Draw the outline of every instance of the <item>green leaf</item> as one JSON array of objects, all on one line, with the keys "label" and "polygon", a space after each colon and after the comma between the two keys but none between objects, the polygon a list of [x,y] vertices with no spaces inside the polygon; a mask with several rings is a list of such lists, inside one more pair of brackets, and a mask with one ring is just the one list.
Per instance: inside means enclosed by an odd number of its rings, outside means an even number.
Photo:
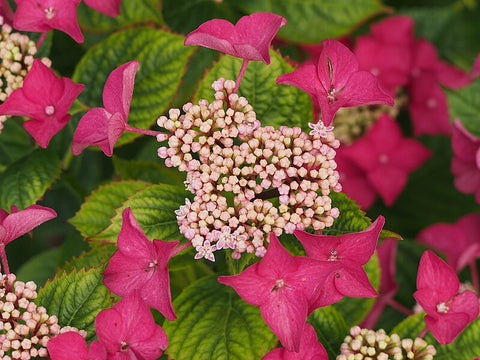
[{"label": "green leaf", "polygon": [[[189,57],[193,51],[193,48],[183,46],[184,38],[165,31],[144,27],[138,27],[114,34],[96,46],[89,49],[76,68],[72,79],[78,83],[87,84],[86,90],[78,97],[80,101],[92,107],[97,106],[102,106],[102,92],[108,74],[122,64],[132,60],[137,60],[141,63],[135,80],[135,87],[128,122],[130,126],[141,128],[149,128],[155,121],[159,115],[166,111],[169,104],[175,95]],[[123,144],[130,141],[140,134],[126,133],[119,139],[118,144]]]},{"label": "green leaf", "polygon": [[398,334],[402,338],[409,338],[413,339],[418,336],[425,326],[425,323],[423,319],[426,313],[418,313],[420,314],[415,314],[408,317],[392,329],[391,334]]},{"label": "green leaf", "polygon": [[136,160],[127,160],[114,156],[113,160],[115,168],[115,172],[124,180],[141,180],[152,183],[164,183],[174,185],[182,184],[185,179],[184,175],[175,169],[169,168],[156,162]]},{"label": "green leaf", "polygon": [[60,162],[56,155],[47,150],[39,149],[34,151],[10,165],[1,176],[0,183],[0,208],[9,209],[11,205],[16,205],[19,209],[23,209],[37,202],[45,193],[59,175],[61,170],[60,166]]},{"label": "green leaf", "polygon": [[112,224],[101,233],[93,237],[93,240],[101,240],[116,243],[117,238],[121,228],[122,222],[122,213],[125,208],[130,207],[147,237],[151,239],[172,240],[178,240],[184,238],[179,232],[175,211],[185,203],[185,198],[189,195],[183,187],[162,184],[160,185],[153,185],[141,190],[136,193],[123,203],[122,207],[115,209],[115,215],[112,219]]},{"label": "green leaf", "polygon": [[148,186],[148,183],[137,181],[123,181],[121,182],[114,182],[100,187],[94,191],[92,193],[83,204],[80,209],[70,221],[85,238],[98,234],[105,229],[111,224],[111,220],[115,215],[115,209],[121,206],[128,198],[138,191]]},{"label": "green leaf", "polygon": [[109,244],[100,244],[102,245],[95,246],[90,250],[83,253],[79,256],[66,263],[66,264],[56,272],[60,276],[63,272],[68,273],[74,271],[78,271],[82,269],[87,269],[104,265],[117,248],[116,246]]},{"label": "green leaf", "polygon": [[327,38],[337,38],[350,32],[362,22],[386,9],[378,0],[277,0],[273,1],[269,0],[244,0],[238,5],[244,10],[249,13],[258,12],[272,12],[283,16],[287,19],[288,23],[279,30],[279,36],[295,42],[310,43],[319,42]]},{"label": "green leaf", "polygon": [[22,265],[16,273],[17,280],[26,282],[29,281],[34,281],[38,286],[42,286],[45,282],[55,274],[57,264],[61,249],[61,247],[57,247],[55,248],[46,250],[29,259],[29,260]]},{"label": "green leaf", "polygon": [[348,233],[357,232],[361,231],[368,227],[371,223],[371,221],[360,208],[352,199],[348,198],[346,194],[331,192],[329,196],[332,200],[332,207],[338,207],[340,214],[338,218],[334,220],[334,224],[330,227],[323,229],[321,234],[328,235],[340,235]]},{"label": "green leaf", "polygon": [[173,322],[165,321],[163,326],[167,334],[169,341],[167,352],[171,358],[178,360],[202,360],[225,359],[233,360],[254,359],[259,359],[276,345],[277,339],[262,319],[259,308],[246,303],[230,288],[219,283],[216,276],[211,276],[199,280],[187,287],[175,300],[173,304],[178,318]]},{"label": "green leaf", "polygon": [[[349,327],[359,324],[363,318],[367,315],[375,302],[375,298],[356,298],[344,297],[342,300],[332,305],[334,307],[342,314],[346,322]],[[377,254],[375,253],[370,260],[364,267],[370,281],[374,288],[378,291],[380,283],[380,268]]]},{"label": "green leaf", "polygon": [[308,322],[312,324],[317,333],[318,341],[321,342],[327,351],[329,359],[334,359],[340,353],[340,346],[343,342],[344,338],[349,334],[349,328],[340,312],[338,312],[332,305],[315,310],[309,317]]},{"label": "green leaf", "polygon": [[160,11],[161,5],[160,6],[161,0],[129,0],[121,2],[120,15],[114,18],[108,16],[88,7],[82,2],[78,7],[77,14],[79,23],[84,30],[97,32],[102,31],[112,31],[135,24],[155,23],[159,24],[163,23]]},{"label": "green leaf", "polygon": [[86,270],[82,270],[68,274],[65,273],[56,277],[45,285],[39,292],[36,301],[37,305],[45,306],[49,315],[57,315],[60,326],[71,326],[87,331],[87,340],[92,340],[95,335],[95,330],[94,321],[97,314],[102,310],[111,306],[110,294],[108,289],[103,284],[103,277],[101,274],[102,268]]},{"label": "green leaf", "polygon": [[19,122],[15,121],[12,117],[5,122],[0,135],[0,173],[9,165],[31,152],[33,147],[30,136],[24,129]]},{"label": "green leaf", "polygon": [[[240,85],[239,95],[245,97],[253,107],[258,119],[264,126],[268,125],[277,127],[281,125],[306,127],[312,116],[312,107],[310,97],[305,93],[293,86],[281,85],[276,84],[276,78],[283,74],[295,70],[292,66],[276,52],[271,51],[271,62],[268,66],[262,62],[256,61],[250,62]],[[211,87],[212,82],[221,77],[235,80],[242,65],[242,60],[229,56],[223,56],[206,75],[200,84],[194,99],[213,99],[214,91]]]},{"label": "green leaf", "polygon": [[480,137],[480,97],[478,96],[480,92],[480,79],[477,79],[475,82],[464,88],[456,90],[445,89],[447,96],[450,114],[455,118],[459,118],[462,123],[467,130],[477,137]]}]

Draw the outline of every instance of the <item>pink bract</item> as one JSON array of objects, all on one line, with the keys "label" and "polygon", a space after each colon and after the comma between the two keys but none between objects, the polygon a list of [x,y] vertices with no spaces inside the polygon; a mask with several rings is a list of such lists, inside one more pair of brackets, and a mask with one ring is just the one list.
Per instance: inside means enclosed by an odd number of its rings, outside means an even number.
[{"label": "pink bract", "polygon": [[91,344],[89,350],[87,343],[83,337],[76,332],[65,332],[49,340],[47,344],[47,347],[51,360],[106,360],[107,356],[105,348],[99,341],[93,341]]},{"label": "pink bract", "polygon": [[35,59],[31,68],[24,80],[23,87],[16,90],[12,93],[0,107],[0,114],[22,116],[32,118],[24,123],[24,127],[35,139],[41,147],[46,148],[52,137],[66,125],[71,117],[68,112],[73,102],[83,90],[84,85],[75,83],[68,78],[64,77],[60,79],[56,76],[54,72],[39,60]]},{"label": "pink bract", "polygon": [[120,14],[120,10],[121,0],[83,0],[86,5],[94,9],[99,12],[103,13],[111,17],[115,17],[119,15]]},{"label": "pink bract", "polygon": [[[355,163],[355,165],[364,171],[369,183],[375,191],[379,193],[387,206],[391,206],[406,185],[409,173],[418,168],[431,154],[429,150],[419,142],[413,139],[403,137],[400,127],[392,118],[383,113],[370,128],[365,136],[359,139],[342,151],[342,154]],[[342,172],[341,167],[338,172]]]},{"label": "pink bract", "polygon": [[414,294],[415,299],[422,307],[426,313],[425,320],[427,326],[439,343],[444,344],[448,344],[452,342],[468,324],[477,318],[479,313],[479,301],[477,296],[473,292],[469,290],[459,293],[459,281],[453,269],[431,251],[429,250],[424,253],[420,261],[417,278],[417,290]]},{"label": "pink bract", "polygon": [[480,139],[469,132],[457,118],[454,122],[454,127],[452,141],[452,145],[454,156],[451,165],[451,171],[455,177],[454,182],[455,186],[460,192],[468,194],[474,193],[477,203],[480,203]]},{"label": "pink bract", "polygon": [[338,264],[325,261],[320,262],[302,257],[293,257],[282,246],[276,236],[271,233],[269,249],[261,261],[249,267],[239,274],[232,276],[222,276],[218,277],[219,282],[233,287],[242,299],[253,305],[259,306],[262,316],[266,323],[280,340],[285,349],[296,352],[300,351],[301,341],[306,319],[311,310],[311,301],[316,298],[325,280],[329,274],[339,268]]},{"label": "pink bract", "polygon": [[328,355],[322,344],[318,341],[316,332],[312,325],[306,322],[301,340],[299,352],[288,351],[286,348],[278,348],[274,349],[265,355],[262,359],[263,360],[328,360]]},{"label": "pink bract", "polygon": [[17,7],[14,18],[14,27],[19,30],[25,31],[44,32],[55,29],[65,32],[73,38],[76,42],[81,43],[85,40],[79,27],[77,19],[77,10],[80,0],[15,0]]},{"label": "pink bract", "polygon": [[185,45],[195,45],[209,48],[223,52],[227,54],[247,60],[253,60],[262,61],[269,65],[270,61],[269,48],[279,28],[285,25],[286,21],[283,17],[273,13],[265,12],[259,12],[241,18],[235,25],[223,19],[215,19],[205,22],[192,32],[188,34],[185,40]]},{"label": "pink bract", "polygon": [[308,62],[293,72],[282,75],[277,79],[277,83],[296,86],[310,95],[315,107],[321,108],[321,117],[325,126],[330,126],[337,110],[342,107],[353,107],[363,105],[384,104],[393,105],[393,98],[380,87],[374,75],[367,71],[359,71],[358,63],[353,53],[343,44],[336,40],[328,39],[322,42],[323,47],[317,62]]},{"label": "pink bract", "polygon": [[162,350],[166,349],[168,345],[168,340],[165,332],[160,326],[155,323],[149,308],[143,301],[135,290],[133,293],[123,298],[111,308],[103,310],[98,314],[95,320],[96,333],[99,340],[105,347],[107,351],[107,358],[110,360],[129,360],[133,359],[154,360],[158,359],[162,354]]},{"label": "pink bract", "polygon": [[9,0],[0,0],[0,16],[3,17],[3,23],[6,24],[12,25],[13,23],[14,13],[8,1]]},{"label": "pink bract", "polygon": [[104,108],[94,108],[90,110],[81,118],[73,138],[72,151],[73,155],[79,155],[86,147],[95,145],[99,147],[107,156],[112,156],[113,152],[113,147],[125,130],[127,123],[134,86],[135,76],[139,65],[139,61],[131,61],[120,66],[111,72],[105,84],[102,97],[103,99]]},{"label": "pink bract", "polygon": [[371,284],[363,267],[369,260],[375,251],[379,235],[384,224],[385,220],[382,216],[379,216],[374,223],[361,232],[346,234],[337,236],[327,235],[315,235],[297,229],[294,234],[302,244],[308,257],[314,259],[339,264],[338,268],[330,272],[321,292],[312,304],[312,308],[316,308],[329,305],[340,300],[345,296],[354,297],[375,297],[377,293]]},{"label": "pink bract", "polygon": [[104,284],[114,293],[120,296],[126,296],[136,291],[148,306],[158,310],[169,320],[175,320],[176,316],[172,304],[170,290],[170,282],[168,268],[168,262],[172,254],[172,250],[179,244],[178,240],[169,242],[157,240],[150,241],[143,232],[133,213],[129,207],[123,211],[123,221],[118,240],[118,250],[111,259],[104,273]]}]

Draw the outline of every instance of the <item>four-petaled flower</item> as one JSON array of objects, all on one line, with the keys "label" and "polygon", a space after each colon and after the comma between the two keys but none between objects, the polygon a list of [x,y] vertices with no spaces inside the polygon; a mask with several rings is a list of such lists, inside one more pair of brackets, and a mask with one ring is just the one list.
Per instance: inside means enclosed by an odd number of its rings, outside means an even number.
[{"label": "four-petaled flower", "polygon": [[24,31],[45,32],[54,29],[62,31],[68,34],[78,43],[82,43],[84,39],[77,21],[77,10],[80,0],[15,0],[17,7],[14,18],[14,28]]},{"label": "four-petaled flower", "polygon": [[343,44],[336,40],[328,39],[322,42],[323,48],[316,63],[311,61],[301,65],[298,69],[293,72],[282,75],[277,79],[277,83],[296,86],[310,95],[315,107],[321,109],[321,119],[325,126],[330,126],[337,110],[342,107],[351,107],[363,105],[384,104],[393,105],[393,98],[380,87],[375,76],[367,71],[359,71],[359,66],[354,54]]},{"label": "four-petaled flower", "polygon": [[122,299],[111,308],[103,310],[98,314],[95,320],[96,333],[99,340],[105,347],[107,352],[107,358],[110,360],[130,360],[134,359],[151,360],[158,359],[162,354],[162,350],[166,349],[168,345],[168,340],[165,332],[160,326],[156,324],[149,308],[135,290],[134,292]]},{"label": "four-petaled flower", "polygon": [[309,133],[310,136],[313,136],[317,134],[321,137],[323,138],[327,138],[329,132],[333,131],[334,127],[332,126],[325,126],[323,122],[323,121],[320,120],[316,123],[308,123],[308,128],[312,129]]},{"label": "four-petaled flower", "polygon": [[279,28],[286,24],[286,20],[281,16],[267,12],[258,12],[241,18],[235,25],[223,19],[213,19],[206,22],[199,26],[200,27],[188,34],[185,40],[185,45],[195,45],[209,48],[220,51],[233,56],[241,58],[247,61],[253,60],[262,61],[269,65],[270,61],[269,47]]},{"label": "four-petaled flower", "polygon": [[423,255],[420,261],[417,277],[417,290],[413,296],[426,312],[425,321],[428,328],[440,344],[448,344],[452,342],[467,325],[478,317],[479,311],[479,299],[473,292],[469,290],[459,293],[459,281],[454,270],[430,250],[428,250]]},{"label": "four-petaled flower", "polygon": [[167,265],[173,250],[180,242],[176,241],[171,242],[156,240],[150,241],[142,231],[130,208],[126,208],[123,212],[123,223],[118,239],[118,250],[111,259],[104,273],[104,284],[114,293],[120,296],[126,296],[137,290],[139,296],[145,301],[147,305],[159,311],[169,320],[175,320],[176,316],[173,309],[170,291],[170,279]]},{"label": "four-petaled flower", "polygon": [[73,359],[78,360],[106,360],[107,356],[105,348],[103,344],[96,340],[91,343],[89,349],[85,339],[77,332],[70,331],[68,332],[62,333],[48,341],[47,346],[48,352],[51,360],[69,360]]},{"label": "four-petaled flower", "polygon": [[83,0],[86,5],[94,9],[99,12],[103,13],[111,17],[115,17],[119,15],[120,13],[120,8],[121,0]]},{"label": "four-petaled flower", "polygon": [[222,276],[218,277],[219,282],[233,287],[242,299],[253,305],[259,306],[263,319],[280,340],[285,349],[296,352],[300,350],[302,335],[304,331],[307,316],[313,310],[311,304],[312,299],[316,298],[328,275],[339,268],[337,263],[325,261],[317,261],[303,257],[293,257],[282,246],[275,235],[270,234],[270,244],[267,252],[261,261],[249,267],[239,274],[232,276]]},{"label": "four-petaled flower", "polygon": [[81,118],[73,138],[72,151],[73,155],[78,155],[87,147],[91,145],[97,145],[108,156],[112,156],[114,146],[127,127],[127,123],[134,86],[135,75],[139,65],[139,61],[131,61],[120,66],[111,72],[105,84],[103,92],[103,100],[104,108],[97,107],[90,110]]},{"label": "four-petaled flower", "polygon": [[71,117],[68,112],[73,102],[83,90],[84,85],[74,83],[71,79],[64,77],[60,79],[56,76],[54,72],[39,60],[35,59],[31,69],[27,74],[23,83],[23,87],[16,90],[12,93],[0,107],[0,114],[22,116],[32,118],[24,123],[24,127],[35,139],[41,147],[46,148],[52,137],[66,125]]},{"label": "four-petaled flower", "polygon": [[345,296],[356,297],[375,297],[377,293],[371,284],[363,267],[369,260],[375,251],[379,235],[383,226],[385,221],[383,217],[379,216],[372,224],[363,231],[336,236],[328,235],[314,235],[297,229],[294,234],[302,244],[305,249],[307,256],[313,259],[339,264],[337,268],[329,274],[322,291],[312,304],[313,309],[329,305],[338,301]]}]

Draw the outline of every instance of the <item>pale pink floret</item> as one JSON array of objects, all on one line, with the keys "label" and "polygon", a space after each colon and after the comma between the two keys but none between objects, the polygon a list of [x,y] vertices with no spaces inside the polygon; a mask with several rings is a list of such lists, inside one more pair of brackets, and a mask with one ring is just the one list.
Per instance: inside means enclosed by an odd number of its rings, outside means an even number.
[{"label": "pale pink floret", "polygon": [[444,344],[449,344],[460,334],[467,325],[478,317],[479,311],[479,299],[472,291],[468,290],[459,293],[459,281],[453,269],[431,251],[427,250],[423,255],[420,261],[417,278],[417,290],[414,294],[415,299],[422,307],[426,313],[425,320],[427,326],[439,343]]},{"label": "pale pink floret", "polygon": [[127,124],[134,87],[135,76],[139,65],[139,61],[131,61],[120,66],[111,72],[105,84],[102,97],[103,99],[104,108],[94,108],[90,110],[82,117],[74,134],[72,146],[72,153],[78,156],[86,147],[94,145],[99,146],[102,151],[108,156],[112,156],[113,152],[113,147],[125,130]]},{"label": "pale pink floret", "polygon": [[74,83],[71,79],[64,77],[59,79],[51,69],[45,65],[42,61],[35,59],[31,68],[24,80],[23,87],[16,90],[12,93],[0,107],[0,114],[22,116],[32,118],[24,123],[24,127],[35,139],[41,147],[46,148],[54,135],[58,132],[67,124],[71,117],[68,112],[73,102],[83,90],[84,85]]},{"label": "pale pink floret", "polygon": [[80,0],[14,0],[17,4],[14,20],[14,27],[19,30],[25,31],[44,32],[54,29],[62,31],[68,34],[78,43],[82,43],[84,39],[77,21],[77,10]]},{"label": "pale pink floret", "polygon": [[120,14],[120,10],[121,0],[83,0],[86,5],[94,9],[111,17],[115,17],[119,15]]},{"label": "pale pink floret", "polygon": [[194,45],[201,46],[213,49],[247,60],[253,60],[262,61],[269,65],[270,61],[269,47],[279,28],[286,24],[286,20],[282,17],[273,13],[263,12],[259,12],[241,18],[235,25],[223,19],[216,19],[210,20],[202,24],[199,28],[188,34],[185,40],[185,45]]}]

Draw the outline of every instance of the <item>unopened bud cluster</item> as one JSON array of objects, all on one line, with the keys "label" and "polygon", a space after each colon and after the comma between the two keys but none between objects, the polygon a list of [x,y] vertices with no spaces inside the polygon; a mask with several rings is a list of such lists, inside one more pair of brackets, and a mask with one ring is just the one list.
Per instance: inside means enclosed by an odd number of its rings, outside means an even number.
[{"label": "unopened bud cluster", "polygon": [[[30,40],[28,36],[17,32],[12,32],[12,27],[4,22],[3,17],[0,16],[0,24],[1,28],[0,37],[0,103],[4,102],[11,93],[23,85],[23,81],[27,73],[33,64],[34,55],[38,52],[34,42]],[[0,133],[3,128],[3,122],[8,118],[4,115],[0,115]],[[49,67],[52,62],[47,57],[41,60]]]},{"label": "unopened bud cluster", "polygon": [[354,326],[350,331],[350,335],[346,337],[340,348],[342,354],[336,357],[337,360],[390,360],[433,360],[436,350],[433,345],[429,345],[422,338],[410,339],[401,339],[397,334],[387,335],[383,329],[375,331]]},{"label": "unopened bud cluster", "polygon": [[278,236],[284,233],[292,233],[296,229],[312,228],[317,231],[332,225],[339,212],[337,208],[332,208],[329,191],[341,191],[334,159],[339,142],[334,136],[332,129],[319,128],[308,135],[298,127],[290,128],[283,126],[277,130],[272,127],[261,127],[256,115],[248,101],[234,92],[235,81],[221,79],[213,83],[216,98],[211,104],[201,99],[196,106],[188,102],[183,108],[185,114],[181,115],[180,109],[171,109],[168,117],[162,116],[156,122],[165,132],[156,137],[158,141],[168,143],[158,149],[158,155],[165,160],[165,164],[187,172],[186,186],[195,196],[193,202],[187,201],[176,213],[181,233],[190,240],[197,251],[196,259],[203,257],[214,261],[213,251],[229,248],[233,250],[233,258],[239,258],[244,251],[262,257],[266,251],[264,244],[265,234],[272,232]]},{"label": "unopened bud cluster", "polygon": [[15,274],[0,275],[0,312],[1,316],[0,329],[0,359],[5,360],[17,359],[26,360],[37,357],[44,358],[48,357],[46,345],[50,337],[57,335],[64,330],[60,328],[57,317],[48,315],[45,308],[37,305],[32,301],[37,297],[36,284],[30,281],[26,283],[19,281],[15,281]]}]

